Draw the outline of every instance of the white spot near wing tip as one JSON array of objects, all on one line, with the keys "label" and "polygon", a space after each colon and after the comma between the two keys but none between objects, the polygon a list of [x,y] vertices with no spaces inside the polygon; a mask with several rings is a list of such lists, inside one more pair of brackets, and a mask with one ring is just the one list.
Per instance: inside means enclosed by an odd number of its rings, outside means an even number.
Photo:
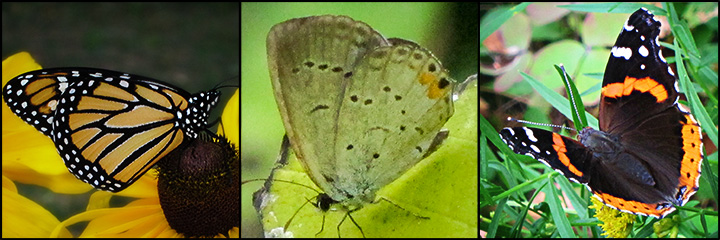
[{"label": "white spot near wing tip", "polygon": [[537,142],[539,140],[534,136],[534,132],[531,129],[524,127],[524,129],[529,140],[533,142]]},{"label": "white spot near wing tip", "polygon": [[624,47],[620,47],[614,46],[611,50],[612,56],[615,57],[619,58],[621,57],[625,59],[625,60],[629,60],[632,56],[632,51],[630,48]]},{"label": "white spot near wing tip", "polygon": [[539,148],[535,145],[530,145],[530,147],[534,152],[539,153],[541,152]]},{"label": "white spot near wing tip", "polygon": [[504,128],[507,129],[509,131],[511,136],[514,136],[515,134],[514,130],[511,128]]},{"label": "white spot near wing tip", "polygon": [[649,55],[649,50],[643,45],[642,44],[638,50],[638,52],[641,56],[646,57]]},{"label": "white spot near wing tip", "polygon": [[634,26],[628,24],[628,22],[626,21],[623,28],[624,28],[625,31],[630,31],[634,30]]}]

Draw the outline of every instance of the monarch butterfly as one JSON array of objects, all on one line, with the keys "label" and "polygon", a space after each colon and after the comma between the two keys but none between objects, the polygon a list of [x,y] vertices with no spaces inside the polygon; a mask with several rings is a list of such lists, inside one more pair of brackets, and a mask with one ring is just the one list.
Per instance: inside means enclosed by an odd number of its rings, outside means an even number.
[{"label": "monarch butterfly", "polygon": [[72,67],[45,69],[24,73],[9,81],[4,88],[3,95],[7,104],[15,114],[53,140],[57,150],[69,171],[79,179],[98,189],[114,192],[121,191],[138,179],[159,160],[188,139],[194,139],[206,126],[209,112],[217,103],[221,92],[209,91],[192,95],[184,90],[156,80],[140,76],[102,69]]}]

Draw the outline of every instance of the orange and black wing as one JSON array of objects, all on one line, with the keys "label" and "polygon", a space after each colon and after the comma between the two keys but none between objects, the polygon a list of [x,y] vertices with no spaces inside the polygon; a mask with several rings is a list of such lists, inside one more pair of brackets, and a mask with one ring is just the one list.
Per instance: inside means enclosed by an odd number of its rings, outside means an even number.
[{"label": "orange and black wing", "polygon": [[140,177],[160,159],[179,146],[188,138],[196,138],[199,131],[206,128],[209,112],[217,103],[220,92],[212,91],[192,95],[181,89],[159,81],[139,76],[101,69],[81,68],[54,68],[25,73],[11,80],[4,88],[3,94],[8,105],[14,113],[52,139],[68,170],[81,180],[99,189],[115,192],[121,191]]}]

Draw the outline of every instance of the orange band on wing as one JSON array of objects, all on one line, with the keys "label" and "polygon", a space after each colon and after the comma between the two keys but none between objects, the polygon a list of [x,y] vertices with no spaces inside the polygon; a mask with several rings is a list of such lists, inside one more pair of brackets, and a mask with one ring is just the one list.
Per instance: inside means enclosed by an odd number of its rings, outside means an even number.
[{"label": "orange band on wing", "polygon": [[681,165],[678,189],[685,189],[682,198],[683,203],[698,190],[698,179],[701,173],[700,167],[702,160],[702,141],[700,127],[694,119],[689,114],[685,114],[685,122],[681,122],[683,125],[682,129],[683,149],[684,154]]},{"label": "orange band on wing", "polygon": [[631,77],[626,77],[624,82],[618,83],[612,83],[608,84],[602,88],[602,95],[606,97],[614,98],[618,98],[630,95],[634,90],[639,91],[644,93],[647,92],[653,95],[658,103],[663,102],[668,98],[668,93],[664,86],[653,79],[649,77],[639,79]]},{"label": "orange band on wing", "polygon": [[627,200],[613,196],[609,194],[598,192],[593,192],[597,198],[598,198],[606,205],[619,210],[647,216],[654,216],[663,217],[676,209],[671,203],[642,203],[637,201]]},{"label": "orange band on wing", "polygon": [[583,177],[584,173],[578,170],[570,161],[566,154],[567,150],[564,142],[561,135],[554,133],[553,134],[553,147],[556,152],[557,152],[558,158],[563,165],[567,167],[569,171],[576,175],[580,177]]}]

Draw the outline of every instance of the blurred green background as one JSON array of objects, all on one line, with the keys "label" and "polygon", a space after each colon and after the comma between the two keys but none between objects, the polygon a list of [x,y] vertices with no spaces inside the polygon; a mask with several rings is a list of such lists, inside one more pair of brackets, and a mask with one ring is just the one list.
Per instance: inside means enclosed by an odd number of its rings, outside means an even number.
[{"label": "blurred green background", "polygon": [[[265,40],[270,29],[275,24],[294,18],[325,14],[346,15],[368,24],[387,38],[396,37],[414,41],[433,52],[436,56],[450,72],[451,77],[459,81],[478,71],[478,51],[479,42],[478,3],[241,3],[241,80],[241,155],[242,179],[263,178],[268,177],[276,158],[284,131],[279,113],[273,96],[267,61]],[[262,237],[262,232],[257,215],[252,205],[252,193],[261,187],[261,182],[247,184],[242,186],[241,200],[242,208],[241,237]]]}]

